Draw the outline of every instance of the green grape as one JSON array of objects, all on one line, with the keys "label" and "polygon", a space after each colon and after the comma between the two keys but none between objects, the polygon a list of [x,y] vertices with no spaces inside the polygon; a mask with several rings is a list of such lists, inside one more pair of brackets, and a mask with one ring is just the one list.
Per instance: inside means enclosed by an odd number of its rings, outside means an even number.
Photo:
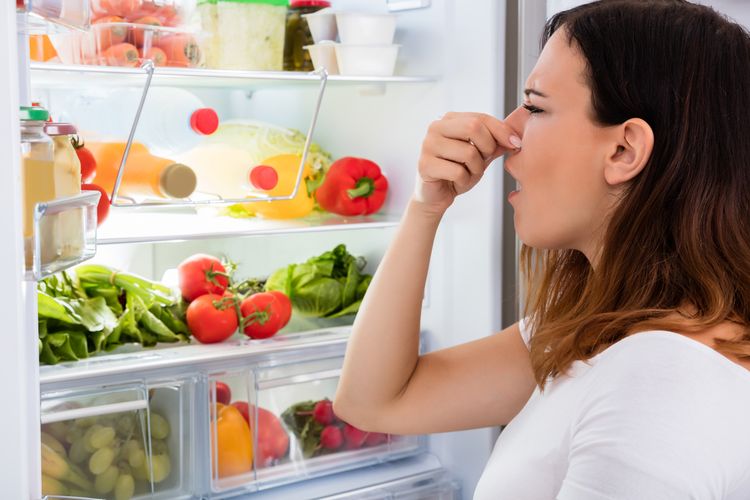
[{"label": "green grape", "polygon": [[150,428],[151,437],[155,439],[166,439],[169,434],[170,428],[168,421],[163,417],[155,413],[152,413],[150,423],[151,427]]},{"label": "green grape", "polygon": [[70,426],[67,430],[65,436],[65,440],[69,445],[76,441],[82,438],[84,434],[84,430],[82,428],[74,426]]},{"label": "green grape", "polygon": [[103,494],[108,493],[114,489],[118,478],[120,474],[120,472],[118,468],[114,466],[109,466],[105,471],[97,475],[95,479],[94,486],[97,493]]},{"label": "green grape", "polygon": [[134,468],[141,466],[146,460],[146,456],[145,451],[139,448],[134,448],[129,452],[127,460],[129,465]]},{"label": "green grape", "polygon": [[114,488],[114,492],[115,500],[129,500],[134,495],[135,489],[135,482],[133,476],[129,474],[121,474],[117,480]]},{"label": "green grape", "polygon": [[97,449],[97,451],[89,458],[89,469],[92,474],[100,474],[106,470],[112,463],[116,454],[114,449],[108,447]]},{"label": "green grape", "polygon": [[154,474],[150,475],[154,483],[158,483],[166,479],[169,475],[171,471],[171,464],[169,456],[165,454],[152,455],[152,465],[153,473]]},{"label": "green grape", "polygon": [[119,417],[116,423],[116,429],[120,436],[126,438],[130,437],[133,432],[136,423],[134,415],[130,414],[126,414]]},{"label": "green grape", "polygon": [[[116,435],[114,427],[105,427],[99,426],[98,428],[89,434],[87,432],[89,445],[95,449],[100,449],[112,443]],[[93,429],[98,426],[94,426],[90,428]]]},{"label": "green grape", "polygon": [[74,441],[70,447],[68,456],[71,461],[76,464],[83,463],[92,454],[87,449],[84,441],[82,437],[76,441]]},{"label": "green grape", "polygon": [[152,454],[168,454],[169,450],[167,445],[165,441],[157,439],[153,439],[152,442]]},{"label": "green grape", "polygon": [[64,422],[55,422],[43,425],[42,428],[43,431],[48,433],[54,437],[60,442],[66,441],[66,437],[68,430],[68,425]]},{"label": "green grape", "polygon": [[74,425],[80,428],[86,428],[91,426],[97,423],[97,418],[92,416],[90,417],[85,417],[79,418],[74,421]]},{"label": "green grape", "polygon": [[142,481],[148,481],[148,474],[147,469],[148,465],[146,459],[138,466],[132,468],[133,477],[137,480]]}]

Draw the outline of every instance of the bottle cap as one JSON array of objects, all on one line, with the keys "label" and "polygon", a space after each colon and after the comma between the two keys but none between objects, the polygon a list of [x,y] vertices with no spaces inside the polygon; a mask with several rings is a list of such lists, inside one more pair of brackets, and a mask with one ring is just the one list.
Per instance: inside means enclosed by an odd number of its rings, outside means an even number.
[{"label": "bottle cap", "polygon": [[190,126],[195,132],[201,135],[211,135],[217,130],[219,123],[219,119],[217,113],[211,108],[202,108],[193,112],[190,118]]},{"label": "bottle cap", "polygon": [[47,135],[51,136],[74,135],[78,133],[74,125],[69,123],[53,122],[47,122],[45,125],[44,130]]},{"label": "bottle cap", "polygon": [[270,190],[277,186],[278,180],[278,173],[273,167],[265,165],[260,165],[251,169],[250,174],[250,183],[254,188],[264,190]]},{"label": "bottle cap", "polygon": [[291,8],[314,7],[320,7],[322,8],[331,7],[331,2],[327,0],[291,0],[290,5]]},{"label": "bottle cap", "polygon": [[176,163],[168,166],[162,171],[160,178],[160,187],[163,194],[168,197],[173,198],[186,198],[194,192],[197,185],[197,177],[193,170],[189,167],[183,164]]},{"label": "bottle cap", "polygon": [[21,106],[19,112],[20,120],[27,121],[44,121],[48,120],[49,116],[49,112],[41,107],[35,107]]}]

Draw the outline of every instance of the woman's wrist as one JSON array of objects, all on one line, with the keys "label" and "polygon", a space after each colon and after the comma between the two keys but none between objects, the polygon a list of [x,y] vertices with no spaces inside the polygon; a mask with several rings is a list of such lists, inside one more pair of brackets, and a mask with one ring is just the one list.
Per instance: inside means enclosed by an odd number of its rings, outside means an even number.
[{"label": "woman's wrist", "polygon": [[447,207],[443,208],[438,208],[428,205],[423,202],[419,201],[412,197],[409,201],[406,210],[407,214],[412,214],[417,217],[424,219],[430,222],[439,223],[447,209]]}]

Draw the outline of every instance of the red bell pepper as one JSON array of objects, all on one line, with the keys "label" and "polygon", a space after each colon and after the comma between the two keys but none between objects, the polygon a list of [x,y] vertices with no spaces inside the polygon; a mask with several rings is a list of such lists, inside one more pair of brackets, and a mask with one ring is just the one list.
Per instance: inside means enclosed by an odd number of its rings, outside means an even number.
[{"label": "red bell pepper", "polygon": [[323,182],[315,192],[316,199],[323,209],[336,214],[348,216],[373,214],[378,211],[384,203],[388,186],[387,180],[382,174],[378,165],[367,159],[351,157],[345,157],[334,162],[330,167]]}]

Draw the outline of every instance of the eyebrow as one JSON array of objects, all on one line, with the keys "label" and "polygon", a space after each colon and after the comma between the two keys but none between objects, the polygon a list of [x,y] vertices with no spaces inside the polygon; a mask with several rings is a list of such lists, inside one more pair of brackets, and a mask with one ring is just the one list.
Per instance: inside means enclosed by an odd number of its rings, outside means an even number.
[{"label": "eyebrow", "polygon": [[524,93],[527,97],[533,94],[543,98],[547,98],[548,96],[539,91],[532,88],[528,88],[524,90]]}]

